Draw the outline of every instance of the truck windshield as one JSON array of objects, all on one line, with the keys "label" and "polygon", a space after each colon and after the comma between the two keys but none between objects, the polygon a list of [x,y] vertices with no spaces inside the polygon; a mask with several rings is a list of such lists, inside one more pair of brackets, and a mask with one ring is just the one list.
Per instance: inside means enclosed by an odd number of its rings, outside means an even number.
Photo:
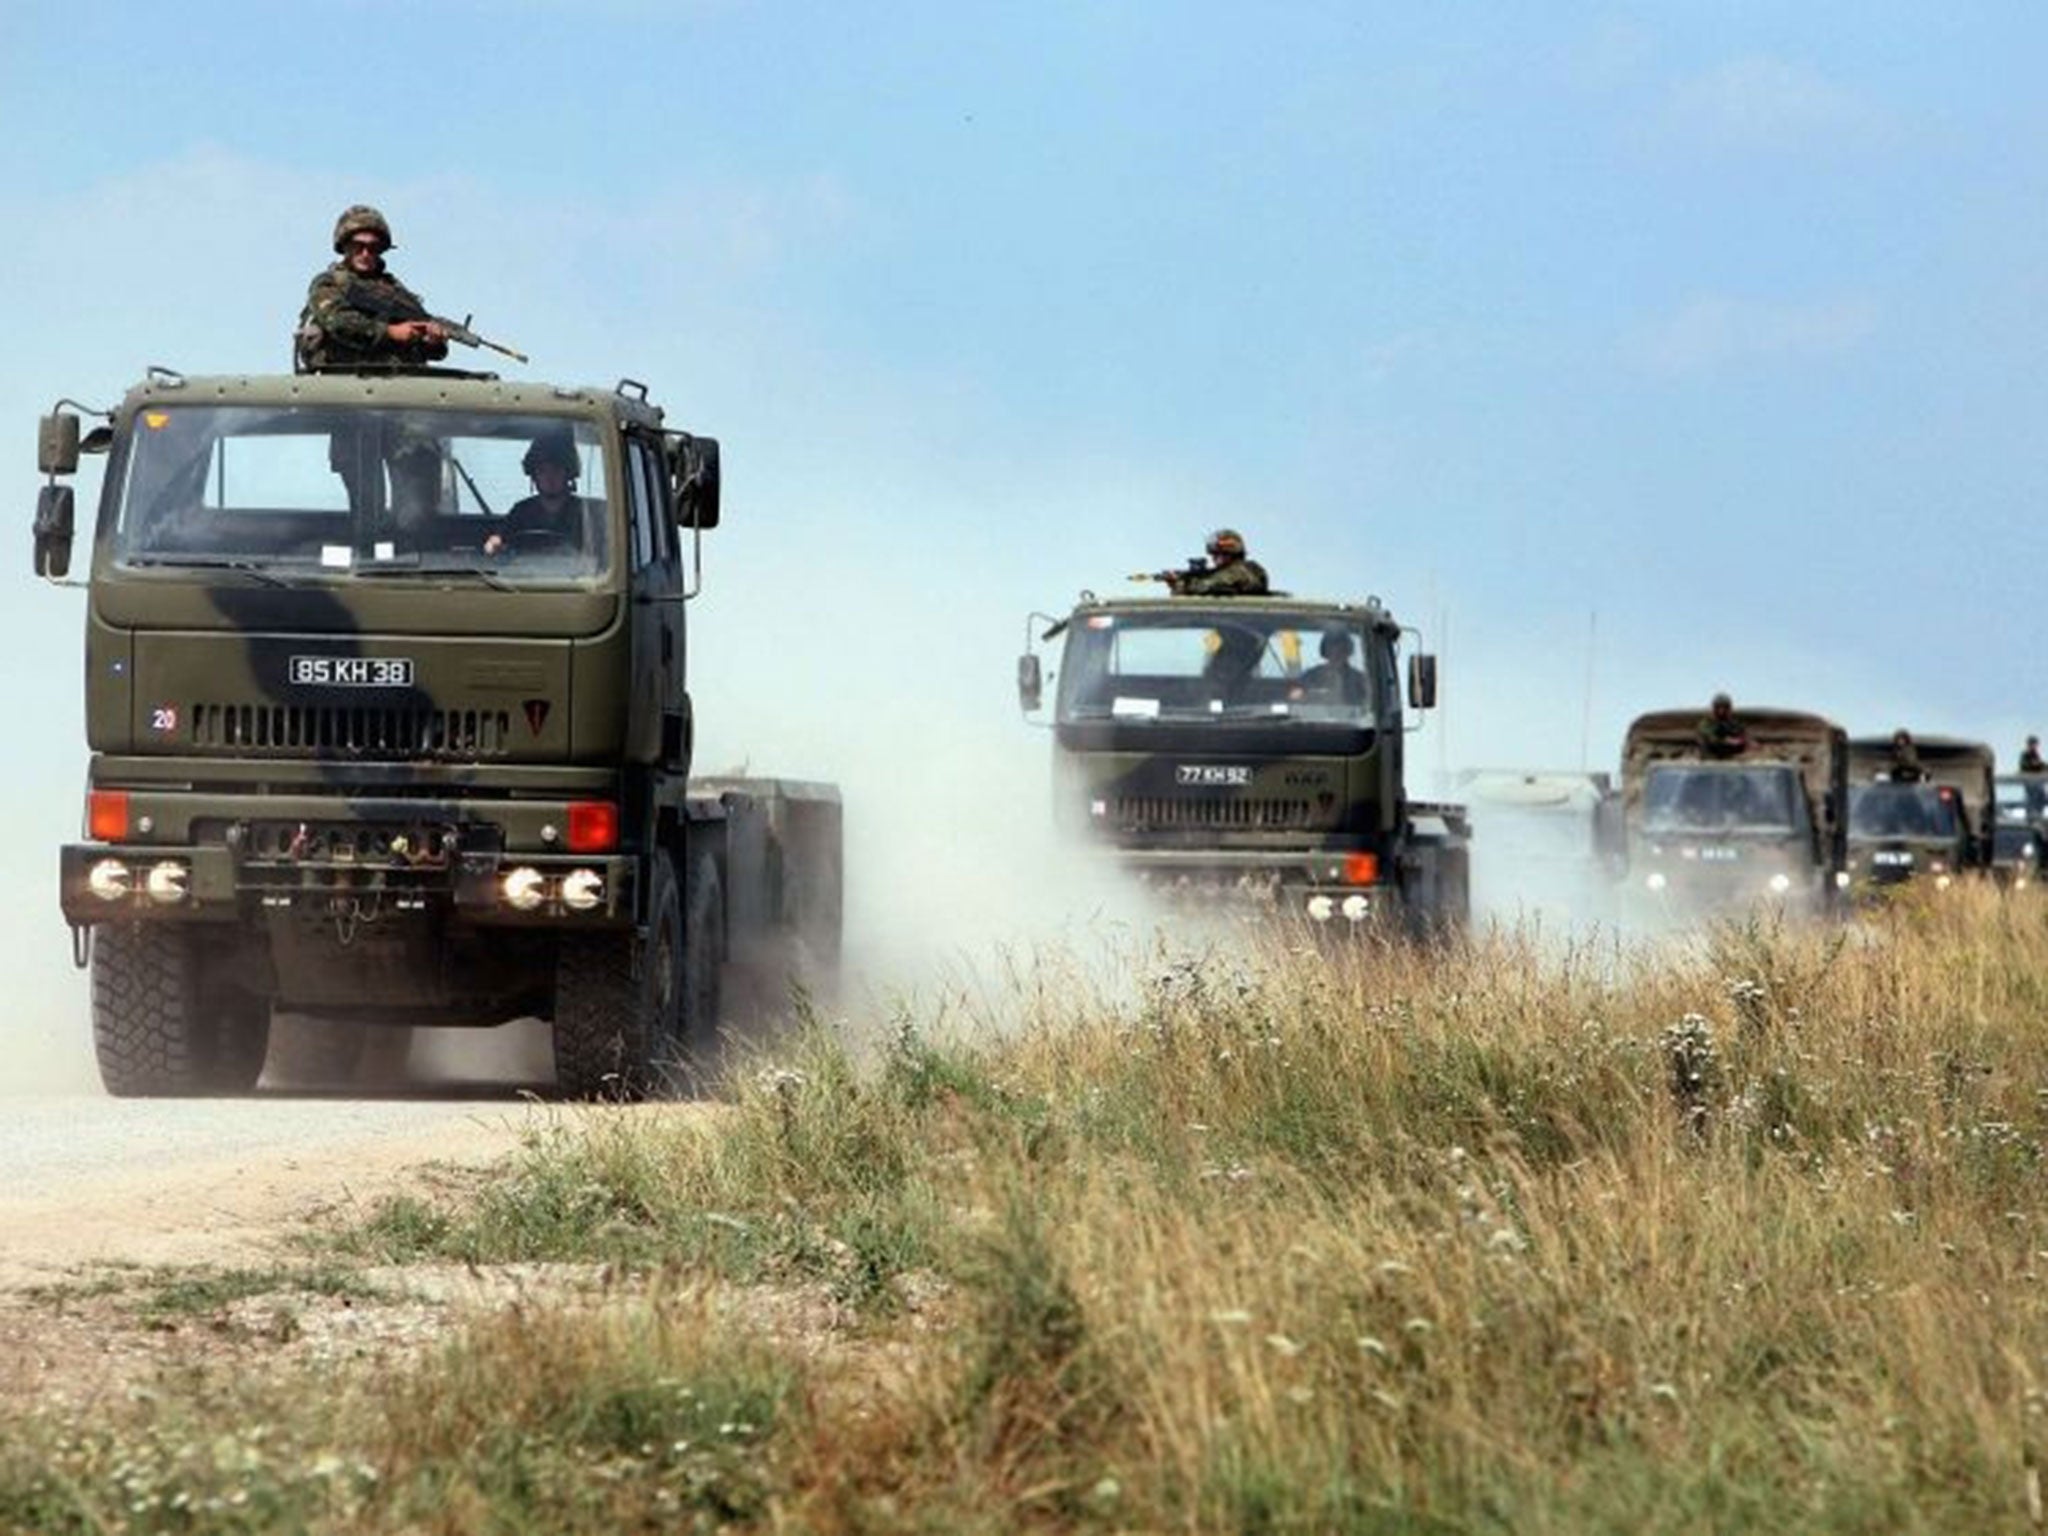
[{"label": "truck windshield", "polygon": [[1165,612],[1090,613],[1073,620],[1062,664],[1060,720],[1177,721],[1217,718],[1374,724],[1387,684],[1374,678],[1371,662],[1377,654],[1389,668],[1392,659],[1361,622],[1232,609],[1185,609],[1177,606]]},{"label": "truck windshield", "polygon": [[1644,790],[1644,829],[1649,832],[1674,833],[1697,832],[1777,834],[1793,833],[1805,826],[1804,802],[1796,770],[1788,766],[1729,768],[1699,765],[1661,765],[1650,768]]},{"label": "truck windshield", "polygon": [[133,567],[229,567],[281,576],[469,572],[499,582],[559,583],[597,574],[606,562],[604,463],[594,429],[565,419],[405,409],[193,405],[147,406],[133,416],[112,510],[115,560]]},{"label": "truck windshield", "polygon": [[1858,838],[1954,839],[1959,832],[1954,790],[1923,784],[1872,783],[1851,787],[1849,835]]},{"label": "truck windshield", "polygon": [[2023,825],[2043,819],[2048,813],[2048,775],[2030,775],[2021,777],[2002,777],[1996,781],[1996,811],[1998,822]]}]

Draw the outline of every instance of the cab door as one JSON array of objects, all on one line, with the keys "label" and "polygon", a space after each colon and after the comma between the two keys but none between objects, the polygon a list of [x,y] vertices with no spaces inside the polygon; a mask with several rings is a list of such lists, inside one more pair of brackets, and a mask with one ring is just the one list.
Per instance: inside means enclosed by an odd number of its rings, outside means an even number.
[{"label": "cab door", "polygon": [[628,488],[632,517],[631,545],[633,608],[634,694],[632,753],[635,760],[658,762],[684,771],[688,762],[689,725],[684,648],[683,586],[680,554],[669,503],[661,442],[633,434],[626,439]]}]

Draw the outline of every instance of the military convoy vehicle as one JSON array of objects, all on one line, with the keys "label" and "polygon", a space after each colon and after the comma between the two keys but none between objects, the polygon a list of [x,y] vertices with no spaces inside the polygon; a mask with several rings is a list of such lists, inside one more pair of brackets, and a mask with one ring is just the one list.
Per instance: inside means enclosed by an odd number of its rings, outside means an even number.
[{"label": "military convoy vehicle", "polygon": [[1987,744],[1950,737],[1916,737],[1914,743],[1921,774],[1917,779],[1894,778],[1894,745],[1890,736],[1871,736],[1852,740],[1849,828],[1850,869],[1855,889],[1862,893],[1924,875],[1943,890],[1964,874],[1990,866],[1996,756]]},{"label": "military convoy vehicle", "polygon": [[[1100,599],[1087,593],[1065,618],[1032,615],[1018,671],[1020,704],[1028,716],[1042,711],[1047,677],[1038,646],[1062,639],[1051,718],[1055,821],[1100,848],[1146,883],[1207,895],[1228,890],[1338,927],[1388,918],[1417,933],[1457,927],[1469,916],[1469,825],[1462,806],[1418,802],[1407,794],[1399,622],[1374,599],[1361,604],[1304,601],[1277,596]],[[1407,669],[1407,705],[1417,712],[1434,706],[1436,660],[1411,653]]]},{"label": "military convoy vehicle", "polygon": [[2025,889],[2040,883],[2048,865],[2048,775],[2038,774],[1998,775],[1994,787],[1994,814],[1990,868],[1996,880],[2015,889]]},{"label": "military convoy vehicle", "polygon": [[[572,1097],[653,1092],[710,1050],[719,1024],[723,961],[771,944],[825,958],[836,952],[841,912],[841,801],[830,786],[763,780],[689,781],[694,725],[686,680],[685,605],[701,588],[701,537],[721,516],[718,443],[669,428],[642,385],[570,389],[441,370],[202,378],[155,369],[87,434],[70,401],[41,422],[35,567],[45,578],[66,578],[75,530],[73,475],[82,452],[106,456],[87,578],[85,698],[90,755],[83,840],[62,848],[60,900],[79,961],[91,965],[93,1034],[104,1084],[120,1096],[247,1090],[259,1078],[274,1010],[291,1010],[345,1042],[369,1023],[488,1026],[521,1015],[551,1020],[557,1088]],[[543,451],[574,470],[574,499],[556,522],[509,517]]]},{"label": "military convoy vehicle", "polygon": [[1716,755],[1702,742],[1698,710],[1659,711],[1638,716],[1625,735],[1618,795],[1603,807],[1600,835],[1603,852],[1622,873],[1629,891],[1690,914],[1771,902],[1813,914],[1832,907],[1846,883],[1847,736],[1841,727],[1816,714],[1780,709],[1743,709],[1739,716],[1748,745],[1732,755]]}]

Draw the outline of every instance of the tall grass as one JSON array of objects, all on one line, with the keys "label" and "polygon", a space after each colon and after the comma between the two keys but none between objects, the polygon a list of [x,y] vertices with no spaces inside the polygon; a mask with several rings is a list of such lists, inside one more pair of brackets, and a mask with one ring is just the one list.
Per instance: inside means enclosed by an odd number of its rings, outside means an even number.
[{"label": "tall grass", "polygon": [[[2048,1197],[2048,903],[1963,889],[1911,899],[1848,930],[1736,925],[1655,949],[1498,932],[1434,951],[1273,933],[1201,954],[1147,953],[1128,986],[1024,985],[1004,999],[962,995],[897,1019],[882,1049],[859,1060],[822,1024],[744,1074],[720,1116],[598,1111],[567,1116],[475,1200],[454,1208],[394,1203],[336,1240],[364,1258],[601,1258],[649,1277],[629,1310],[483,1322],[452,1349],[335,1407],[318,1432],[374,1473],[347,1512],[361,1529],[596,1528],[666,1489],[669,1510],[752,1528],[1314,1530],[2025,1529],[2041,1521],[2038,1460],[2048,1428]],[[751,1394],[746,1441],[697,1473],[642,1448],[691,1441],[672,1390],[696,1377]],[[39,1433],[0,1463],[0,1517],[84,1482],[79,1455]],[[820,1295],[827,1321],[764,1330],[721,1296]],[[314,1528],[341,1518],[304,1499],[291,1507]]]}]

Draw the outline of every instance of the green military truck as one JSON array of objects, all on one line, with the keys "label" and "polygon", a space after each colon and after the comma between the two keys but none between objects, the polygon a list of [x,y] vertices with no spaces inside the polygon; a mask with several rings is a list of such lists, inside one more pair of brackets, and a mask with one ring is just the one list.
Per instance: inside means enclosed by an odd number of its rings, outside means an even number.
[{"label": "green military truck", "polygon": [[2018,891],[2040,884],[2048,866],[2048,775],[2037,773],[2000,774],[1995,780],[1995,800],[1990,867],[1996,881]]},{"label": "green military truck", "polygon": [[[1047,681],[1057,684],[1051,715],[1055,819],[1150,884],[1207,894],[1228,889],[1330,925],[1393,918],[1416,932],[1456,928],[1469,918],[1469,826],[1463,807],[1410,799],[1404,771],[1405,729],[1398,652],[1404,629],[1377,600],[1354,604],[1269,597],[1172,597],[1104,600],[1087,593],[1065,618],[1032,615],[1018,671],[1020,702],[1028,716],[1042,711]],[[1407,704],[1417,712],[1435,704],[1435,658],[1414,653],[1408,657]],[[1039,646],[1063,639],[1056,674],[1048,679]]]},{"label": "green military truck", "polygon": [[[686,678],[685,605],[700,587],[701,535],[720,521],[718,443],[668,428],[644,387],[567,388],[440,370],[201,378],[157,368],[87,432],[69,401],[41,422],[35,560],[40,576],[68,576],[80,453],[106,456],[86,582],[85,686],[89,763],[84,838],[61,850],[61,908],[92,979],[92,1022],[102,1080],[115,1095],[245,1091],[259,1078],[274,1010],[306,1015],[343,1060],[369,1024],[490,1025],[526,1015],[551,1020],[557,1089],[568,1096],[642,1095],[687,1075],[716,1042],[724,961],[771,946],[825,960],[836,952],[841,912],[841,801],[831,786],[771,781],[689,782],[694,729]],[[542,480],[541,458],[558,464],[550,515],[519,510]]]},{"label": "green military truck", "polygon": [[1741,751],[1720,756],[1702,740],[1698,710],[1646,712],[1631,723],[1625,736],[1617,795],[1602,809],[1601,844],[1637,904],[1694,914],[1737,909],[1762,902],[1816,914],[1834,908],[1846,883],[1847,736],[1840,726],[1814,713],[1755,707],[1738,713],[1748,743]]},{"label": "green military truck", "polygon": [[1925,876],[1938,889],[1947,889],[1965,873],[1989,867],[1994,843],[1996,756],[1989,744],[1944,736],[1914,738],[1919,778],[1895,777],[1896,758],[1891,736],[1868,736],[1850,741],[1849,855],[1853,887],[1861,893]]}]

